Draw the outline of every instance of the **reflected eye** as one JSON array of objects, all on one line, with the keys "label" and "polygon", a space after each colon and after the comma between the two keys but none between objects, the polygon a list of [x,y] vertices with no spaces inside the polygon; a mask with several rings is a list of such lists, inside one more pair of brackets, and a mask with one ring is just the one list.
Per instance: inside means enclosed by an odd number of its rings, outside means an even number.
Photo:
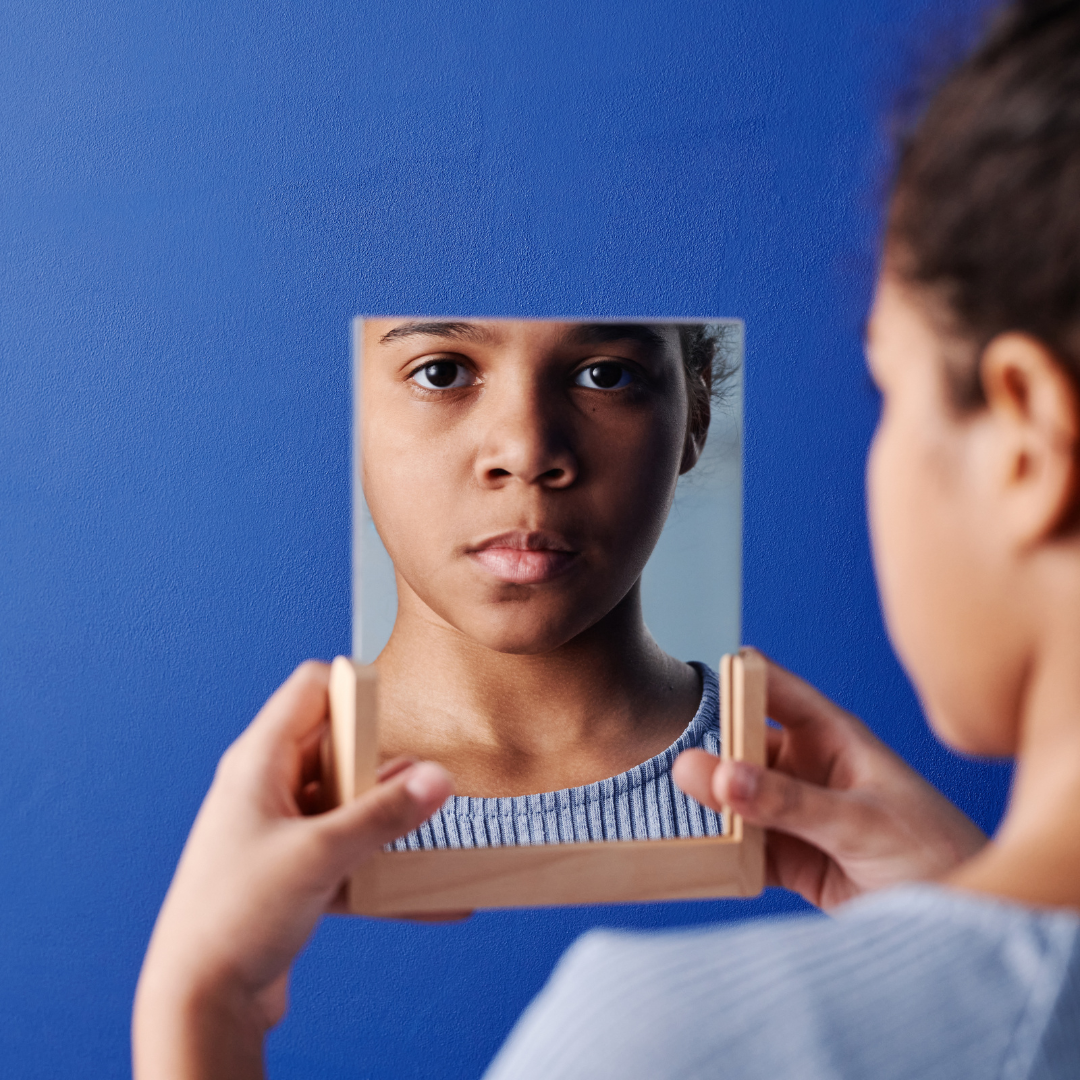
[{"label": "reflected eye", "polygon": [[575,385],[593,389],[608,390],[621,389],[631,384],[634,380],[632,373],[625,365],[614,361],[603,361],[592,365],[578,372],[574,380]]},{"label": "reflected eye", "polygon": [[409,378],[425,389],[452,389],[471,385],[476,381],[474,375],[461,363],[450,360],[437,360],[427,364],[412,373]]}]

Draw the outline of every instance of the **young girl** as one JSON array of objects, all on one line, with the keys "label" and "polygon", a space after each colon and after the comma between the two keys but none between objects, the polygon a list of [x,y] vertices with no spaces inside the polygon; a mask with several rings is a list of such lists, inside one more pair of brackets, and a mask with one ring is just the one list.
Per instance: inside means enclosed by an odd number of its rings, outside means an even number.
[{"label": "young girl", "polygon": [[[1002,828],[989,844],[847,716],[788,674],[769,668],[769,712],[781,725],[767,770],[736,766],[692,750],[676,766],[679,783],[705,803],[730,802],[750,820],[770,826],[770,874],[825,906],[907,879],[936,882],[885,890],[839,907],[836,919],[653,936],[591,935],[564,963],[496,1060],[492,1077],[650,1076],[941,1078],[1011,1077],[1050,1080],[1080,1075],[1080,423],[1080,5],[1074,0],[1028,0],[1008,12],[982,47],[946,83],[903,152],[868,346],[884,406],[867,473],[875,558],[890,633],[939,734],[968,753],[1016,755],[1016,780]],[[227,755],[192,833],[148,950],[135,1009],[137,1076],[258,1076],[263,1032],[282,1014],[288,964],[354,862],[420,821],[449,791],[438,766],[406,763],[363,798],[330,814],[302,817],[297,805],[325,721],[325,668],[306,667],[284,686]]]},{"label": "young girl", "polygon": [[[839,1078],[1016,1078],[1058,1080],[1080,1076],[1080,2],[1036,0],[1017,6],[942,88],[902,154],[867,346],[870,370],[882,393],[882,412],[868,464],[868,496],[877,575],[890,634],[939,736],[966,753],[1017,756],[1017,770],[1006,815],[995,840],[935,884],[890,891],[844,907],[836,921],[635,940],[601,936],[577,947],[500,1056],[491,1077],[688,1076]],[[761,776],[715,763],[697,750],[678,762],[677,781],[705,800],[752,791]]]},{"label": "young girl", "polygon": [[364,322],[360,425],[363,487],[369,511],[394,564],[399,605],[393,633],[375,663],[380,675],[379,743],[384,761],[407,754],[439,762],[454,775],[457,795],[397,847],[436,847],[712,835],[720,830],[718,816],[678,791],[669,775],[676,756],[689,747],[718,752],[718,692],[715,672],[664,654],[641,617],[641,574],[664,526],[679,475],[692,468],[701,453],[710,420],[710,389],[721,395],[731,373],[719,326],[704,324],[585,323],[497,320],[378,319]]}]

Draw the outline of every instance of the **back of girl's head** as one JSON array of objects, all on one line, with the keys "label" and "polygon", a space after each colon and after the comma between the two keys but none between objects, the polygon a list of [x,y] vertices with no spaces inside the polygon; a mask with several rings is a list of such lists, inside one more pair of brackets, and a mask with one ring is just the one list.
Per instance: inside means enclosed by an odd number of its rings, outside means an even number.
[{"label": "back of girl's head", "polygon": [[973,408],[983,402],[977,360],[983,346],[1003,331],[1025,331],[1048,346],[1080,385],[1080,0],[1029,0],[1004,10],[979,48],[942,83],[917,126],[901,146],[888,233],[888,267],[935,298],[949,335],[968,346],[949,374],[957,405]]}]

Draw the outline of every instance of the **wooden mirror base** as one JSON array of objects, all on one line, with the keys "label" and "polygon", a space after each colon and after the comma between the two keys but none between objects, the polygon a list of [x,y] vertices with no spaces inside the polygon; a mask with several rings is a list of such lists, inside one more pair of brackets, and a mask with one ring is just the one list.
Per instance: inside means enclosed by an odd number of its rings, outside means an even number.
[{"label": "wooden mirror base", "polygon": [[[758,895],[764,885],[764,832],[726,811],[724,835],[718,837],[532,845],[380,853],[359,868],[349,881],[349,906],[352,913],[388,917],[403,917],[490,908],[533,907]],[[331,738],[326,763],[335,778],[337,800],[355,797],[374,784],[377,761],[377,675],[374,669],[338,656],[330,674]],[[723,656],[720,665],[721,735],[722,756],[759,764],[765,764],[766,669],[762,658],[750,649]]]}]

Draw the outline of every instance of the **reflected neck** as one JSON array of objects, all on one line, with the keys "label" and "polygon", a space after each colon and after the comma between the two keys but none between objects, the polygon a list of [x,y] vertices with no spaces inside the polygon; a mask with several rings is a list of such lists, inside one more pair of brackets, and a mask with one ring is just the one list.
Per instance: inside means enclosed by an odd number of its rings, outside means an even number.
[{"label": "reflected neck", "polygon": [[457,793],[488,796],[532,793],[576,786],[617,774],[661,752],[679,736],[694,716],[702,693],[697,671],[663,653],[647,629],[642,616],[640,580],[614,609],[587,630],[552,651],[531,654],[503,653],[480,645],[443,620],[399,580],[399,611],[389,643],[374,663],[380,674],[380,748],[385,758],[407,753],[440,761],[458,778]]}]

